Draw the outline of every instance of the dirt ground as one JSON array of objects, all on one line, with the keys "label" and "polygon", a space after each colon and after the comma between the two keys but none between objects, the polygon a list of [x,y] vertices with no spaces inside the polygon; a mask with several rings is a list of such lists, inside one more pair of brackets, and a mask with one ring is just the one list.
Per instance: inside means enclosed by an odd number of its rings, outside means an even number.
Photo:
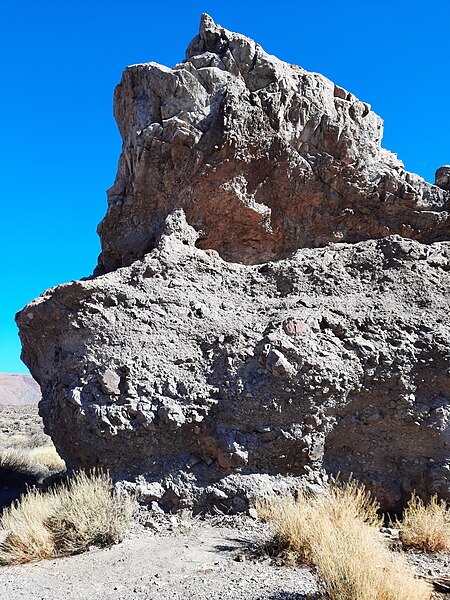
[{"label": "dirt ground", "polygon": [[[314,570],[307,568],[290,568],[279,565],[260,550],[269,533],[265,525],[243,518],[236,524],[212,520],[205,521],[178,522],[174,527],[147,528],[137,523],[134,530],[122,544],[103,550],[95,549],[81,555],[26,565],[0,568],[1,600],[95,600],[310,600],[324,598],[319,588]],[[407,553],[408,561],[415,572],[424,576],[443,577],[450,573],[450,554],[427,556],[420,553]],[[434,599],[450,597],[436,594]]]},{"label": "dirt ground", "polygon": [[320,598],[314,573],[306,568],[298,569],[276,566],[268,557],[255,557],[252,549],[261,535],[229,527],[219,527],[204,523],[196,525],[188,531],[155,534],[139,526],[124,542],[109,549],[91,551],[82,555],[29,565],[0,568],[0,585],[2,600],[24,599],[29,600],[132,600],[156,599],[161,600],[228,600],[295,600]]}]

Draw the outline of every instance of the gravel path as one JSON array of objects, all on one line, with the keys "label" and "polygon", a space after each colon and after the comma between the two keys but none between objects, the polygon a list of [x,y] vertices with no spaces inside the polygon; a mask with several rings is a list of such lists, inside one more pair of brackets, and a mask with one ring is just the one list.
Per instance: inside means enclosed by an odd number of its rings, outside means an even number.
[{"label": "gravel path", "polygon": [[79,556],[42,562],[38,564],[0,568],[0,585],[2,600],[71,600],[142,600],[146,599],[169,600],[245,600],[302,600],[319,598],[315,577],[309,569],[291,569],[275,566],[270,559],[253,559],[247,550],[256,540],[255,534],[247,531],[243,533],[236,529],[227,527],[214,527],[208,524],[196,527],[187,534],[155,535],[140,527],[121,544],[105,550],[95,550]]}]

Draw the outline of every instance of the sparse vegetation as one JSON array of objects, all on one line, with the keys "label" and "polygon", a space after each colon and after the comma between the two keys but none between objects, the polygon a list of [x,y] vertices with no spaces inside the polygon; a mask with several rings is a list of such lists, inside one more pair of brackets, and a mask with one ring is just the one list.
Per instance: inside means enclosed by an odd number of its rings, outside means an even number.
[{"label": "sparse vegetation", "polygon": [[426,582],[416,579],[409,571],[402,558],[388,549],[379,531],[381,523],[377,512],[378,506],[362,486],[355,483],[338,484],[334,482],[325,494],[315,496],[301,491],[295,501],[292,497],[274,498],[257,503],[257,509],[261,517],[270,522],[274,528],[276,544],[279,550],[289,561],[316,566],[323,582],[330,600],[424,600],[430,598],[431,588]]},{"label": "sparse vegetation", "polygon": [[413,547],[426,552],[436,552],[450,550],[450,506],[443,500],[439,500],[437,495],[432,496],[428,503],[424,503],[422,499],[415,494],[413,494],[404,511],[401,520],[397,520],[395,525],[400,531],[400,537],[403,544],[408,547]]},{"label": "sparse vegetation", "polygon": [[16,564],[44,559],[52,557],[54,552],[54,546],[51,531],[44,525],[51,514],[52,507],[51,494],[44,496],[36,489],[31,489],[28,493],[23,495],[18,502],[5,510],[0,520],[0,536],[4,537],[0,543],[0,565]]},{"label": "sparse vegetation", "polygon": [[51,440],[42,430],[42,423],[35,408],[20,409],[4,407],[0,413],[0,468],[1,482],[9,488],[17,490],[17,496],[29,485],[28,492],[3,511],[0,521],[0,564],[15,564],[82,552],[92,545],[107,546],[120,540],[129,526],[132,512],[131,502],[114,493],[109,475],[98,472],[88,474],[80,472],[71,479],[43,491],[30,487],[44,482],[48,485],[51,476],[65,471],[65,463],[59,456]]},{"label": "sparse vegetation", "polygon": [[1,477],[0,484],[6,485],[10,488],[17,487],[23,489],[25,484],[32,485],[43,481],[51,475],[65,471],[65,463],[59,456],[49,436],[45,435],[42,429],[42,422],[37,412],[37,407],[1,407],[0,412],[0,471]]},{"label": "sparse vegetation", "polygon": [[13,448],[9,448],[0,452],[0,473],[8,473],[8,480],[10,480],[12,474],[34,477],[37,481],[46,477],[50,474],[49,469],[45,466],[32,458],[30,451],[21,450]]},{"label": "sparse vegetation", "polygon": [[[327,596],[331,600],[424,600],[431,597],[431,588],[428,581],[417,579],[409,572],[401,554],[391,552],[379,531],[382,524],[378,505],[361,485],[354,482],[344,483],[334,482],[324,494],[316,495],[299,492],[297,499],[290,497],[273,497],[256,505],[260,516],[272,524],[274,531],[272,551],[289,563],[316,566]],[[123,538],[132,521],[133,501],[114,493],[110,476],[99,472],[88,474],[81,472],[44,492],[32,487],[4,512],[0,522],[0,564],[11,565],[81,553],[93,546],[102,547],[112,545]],[[0,481],[5,485],[18,480],[23,487],[45,480],[45,486],[54,479],[49,476],[66,470],[48,435],[43,434],[41,420],[30,410],[23,419],[14,418],[0,423]],[[435,497],[427,505],[414,495],[404,512],[403,520],[394,522],[404,545],[427,551],[450,549],[450,508]]]},{"label": "sparse vegetation", "polygon": [[47,444],[47,445],[34,448],[29,453],[29,458],[34,462],[48,468],[51,473],[59,473],[64,471],[66,467],[65,463],[58,454],[53,444]]},{"label": "sparse vegetation", "polygon": [[96,472],[89,474],[80,472],[71,479],[44,492],[35,489],[31,490],[3,512],[0,522],[0,533],[4,533],[4,539],[0,544],[0,564],[7,565],[22,563],[83,552],[91,546],[103,547],[116,543],[122,539],[130,525],[133,511],[133,501],[113,491],[111,479],[107,474]]}]

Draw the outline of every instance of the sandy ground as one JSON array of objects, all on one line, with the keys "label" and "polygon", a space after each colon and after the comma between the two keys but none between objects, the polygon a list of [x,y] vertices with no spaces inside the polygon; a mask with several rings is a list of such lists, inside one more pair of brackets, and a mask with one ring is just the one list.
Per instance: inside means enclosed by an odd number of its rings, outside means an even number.
[{"label": "sandy ground", "polygon": [[[260,553],[260,544],[267,534],[260,523],[246,524],[242,529],[229,526],[214,526],[210,523],[198,522],[184,532],[177,528],[156,533],[138,525],[123,543],[108,549],[94,549],[82,555],[32,564],[0,568],[0,598],[4,600],[196,600],[315,600],[325,598],[318,589],[317,580],[313,570],[306,568],[294,569],[277,565],[275,561]],[[450,574],[450,554],[428,555],[417,553],[407,553],[407,559],[414,571],[425,576],[443,577]],[[450,595],[434,594],[434,600],[450,598]]]},{"label": "sandy ground", "polygon": [[169,535],[153,534],[139,526],[123,543],[108,549],[91,551],[82,555],[27,565],[0,568],[0,587],[2,600],[66,600],[70,599],[85,600],[141,600],[146,599],[169,600],[211,600],[215,599],[246,600],[302,600],[319,598],[315,576],[309,569],[292,569],[276,566],[269,558],[257,558],[251,555],[251,547],[257,541],[254,534],[227,527],[215,527],[203,524],[188,532]]}]

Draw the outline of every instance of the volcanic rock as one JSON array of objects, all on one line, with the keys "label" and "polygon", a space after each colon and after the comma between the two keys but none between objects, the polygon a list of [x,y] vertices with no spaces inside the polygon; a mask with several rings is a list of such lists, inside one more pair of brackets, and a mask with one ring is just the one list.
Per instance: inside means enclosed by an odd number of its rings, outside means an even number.
[{"label": "volcanic rock", "polygon": [[441,167],[436,171],[435,178],[435,185],[441,187],[442,189],[450,191],[450,165],[446,165]]},{"label": "volcanic rock", "polygon": [[216,26],[210,17],[203,15],[199,34],[188,48],[185,61],[171,69],[152,62],[128,67],[115,91],[114,113],[124,142],[116,180],[108,195],[108,212],[98,229],[103,244],[97,272],[109,271],[133,263],[156,246],[167,216],[180,207],[199,235],[197,247],[216,250],[227,261],[254,264],[285,257],[298,248],[324,246],[330,242],[355,242],[397,234],[426,243],[448,239],[448,193],[407,172],[395,155],[381,148],[382,122],[368,105],[321,75],[281,61],[269,55],[254,41]]},{"label": "volcanic rock", "polygon": [[381,147],[382,122],[369,106],[322,76],[276,59],[248,38],[227,31],[203,15],[199,34],[188,47],[186,60],[172,69],[153,63],[128,66],[115,93],[115,114],[124,143],[115,184],[108,192],[108,211],[99,228],[103,248],[94,277],[52,288],[27,306],[17,316],[23,344],[23,358],[43,390],[40,412],[61,456],[73,468],[103,465],[126,487],[138,487],[139,495],[169,510],[190,506],[236,511],[247,509],[249,498],[272,489],[294,488],[302,482],[319,483],[330,473],[352,474],[373,490],[385,508],[397,509],[414,489],[424,495],[436,492],[450,500],[450,329],[449,325],[450,193],[404,170],[402,162]]}]

